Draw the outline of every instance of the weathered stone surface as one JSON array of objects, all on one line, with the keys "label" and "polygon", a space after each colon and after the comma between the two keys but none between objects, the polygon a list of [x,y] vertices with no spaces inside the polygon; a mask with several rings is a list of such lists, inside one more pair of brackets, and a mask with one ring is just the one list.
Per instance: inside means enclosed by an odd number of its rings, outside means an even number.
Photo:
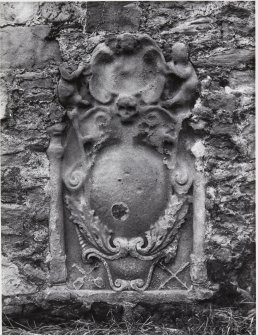
[{"label": "weathered stone surface", "polygon": [[7,111],[6,109],[8,101],[8,92],[7,88],[3,79],[0,79],[0,113],[1,111],[0,118],[1,120],[7,117]]},{"label": "weathered stone surface", "polygon": [[83,3],[63,2],[55,3],[57,2],[45,2],[41,4],[40,15],[39,19],[38,17],[39,22],[46,23],[61,23],[69,25],[69,23],[73,23],[73,24],[81,26],[85,23],[85,19],[87,12],[87,3]]},{"label": "weathered stone surface", "polygon": [[[124,31],[133,32],[138,30],[141,16],[141,10],[137,3],[138,2],[128,2],[115,2],[111,3],[99,2],[89,2],[87,6],[86,27],[86,31],[89,32],[99,31],[118,32]],[[98,19],[100,15],[101,19]]]},{"label": "weathered stone surface", "polygon": [[61,61],[60,54],[57,42],[47,40],[47,37],[50,31],[49,27],[45,25],[43,26],[25,27],[8,27],[2,28],[0,34],[1,52],[0,50],[1,66],[2,69],[11,67],[12,68],[23,67],[27,68],[38,67],[42,68],[44,66],[50,63],[58,63]]},{"label": "weathered stone surface", "polygon": [[214,50],[214,53],[209,55],[209,57],[201,58],[198,59],[198,61],[194,62],[197,67],[200,66],[215,66],[230,67],[234,68],[245,64],[245,66],[250,64],[254,64],[254,60],[255,54],[254,49],[249,50],[247,49],[228,49],[224,48],[226,49]]},{"label": "weathered stone surface", "polygon": [[20,275],[18,267],[14,264],[10,262],[7,258],[3,257],[2,258],[2,284],[3,290],[2,292],[4,296],[11,296],[21,294],[28,294],[35,293],[37,288],[36,285],[34,285],[29,283]]},{"label": "weathered stone surface", "polygon": [[125,1],[123,2],[119,2],[107,3],[103,2],[71,3],[59,2],[61,3],[44,3],[41,7],[41,17],[39,18],[39,22],[46,23],[50,22],[56,24],[62,24],[64,27],[67,26],[81,27],[84,32],[88,32],[90,33],[98,31],[118,32],[127,31],[137,31],[139,27],[141,16],[141,9],[137,2],[131,2]]},{"label": "weathered stone surface", "polygon": [[[207,183],[206,200],[207,229],[205,240],[205,252],[208,257],[208,275],[214,281],[221,284],[233,282],[242,288],[254,293],[254,126],[255,122],[253,80],[253,52],[255,44],[254,33],[254,2],[250,1],[226,2],[222,1],[206,2],[162,1],[164,2],[143,2],[133,3],[130,15],[138,18],[130,17],[127,30],[136,29],[151,36],[160,47],[167,61],[171,61],[171,47],[176,42],[183,42],[189,46],[191,59],[194,65],[201,84],[200,97],[195,106],[191,120],[191,126],[195,134],[202,136],[206,151],[204,158]],[[26,283],[33,282],[40,289],[41,285],[22,270],[29,261],[33,269],[38,263],[44,274],[48,276],[48,270],[46,265],[48,244],[46,232],[50,200],[49,174],[45,153],[48,147],[49,135],[45,132],[48,127],[63,120],[65,113],[63,108],[59,105],[54,88],[59,79],[58,65],[60,61],[66,62],[75,70],[80,62],[89,63],[93,50],[98,44],[103,42],[113,29],[123,30],[122,21],[116,16],[111,17],[110,11],[97,11],[96,19],[92,19],[90,13],[96,12],[96,4],[87,12],[89,3],[44,3],[40,5],[35,16],[36,3],[24,6],[24,12],[19,4],[12,3],[0,4],[11,9],[0,11],[4,25],[14,25],[3,29],[11,34],[18,28],[21,32],[17,38],[23,37],[27,43],[22,42],[18,53],[14,43],[10,43],[6,56],[2,57],[6,66],[16,64],[10,71],[4,70],[4,92],[8,95],[5,118],[2,123],[2,149],[4,154],[1,160],[3,168],[2,187],[2,199],[5,203],[2,221],[3,229],[3,254],[15,258],[15,262]],[[35,54],[32,32],[43,29],[46,33],[38,38],[39,44],[47,53],[43,58]],[[5,304],[10,306],[9,313],[24,309],[23,305],[32,303],[26,298],[10,301],[6,300]],[[61,58],[49,54],[45,46],[51,44],[56,51],[56,39],[59,43]],[[117,13],[128,4],[123,3],[117,6]],[[37,175],[37,168],[43,164],[43,170]],[[47,34],[52,41],[42,40]],[[40,300],[36,293],[32,301]],[[99,8],[103,9],[103,3],[98,3]],[[90,23],[88,31],[86,17]],[[21,50],[26,57],[21,58]],[[40,66],[40,71],[34,68]],[[14,13],[13,17],[8,13]]]},{"label": "weathered stone surface", "polygon": [[18,236],[23,234],[23,229],[24,223],[26,219],[27,214],[26,211],[26,207],[24,206],[14,204],[10,205],[9,203],[7,204],[3,204],[1,210],[1,216],[3,224],[1,228],[1,233],[4,235],[18,235]]},{"label": "weathered stone surface", "polygon": [[1,3],[0,6],[0,25],[1,27],[9,25],[19,25],[26,24],[33,19],[37,12],[40,4],[36,2],[35,3],[27,2],[17,3],[19,2],[15,3]]}]

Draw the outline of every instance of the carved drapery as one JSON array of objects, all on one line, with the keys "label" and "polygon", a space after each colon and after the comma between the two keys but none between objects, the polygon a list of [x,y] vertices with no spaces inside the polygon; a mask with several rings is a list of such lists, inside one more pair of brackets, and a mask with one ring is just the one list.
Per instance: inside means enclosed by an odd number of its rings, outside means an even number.
[{"label": "carved drapery", "polygon": [[[194,138],[185,136],[184,124],[191,115],[191,108],[196,98],[198,80],[195,72],[188,58],[188,50],[183,43],[175,43],[171,51],[171,62],[166,62],[159,48],[152,39],[144,35],[124,34],[110,38],[95,48],[89,65],[82,64],[74,71],[70,71],[64,66],[60,67],[61,78],[58,85],[58,94],[61,104],[66,108],[69,120],[65,129],[61,129],[62,139],[58,142],[62,149],[51,159],[53,150],[49,149],[50,163],[53,167],[53,201],[50,216],[53,227],[59,231],[60,242],[51,235],[50,244],[57,243],[63,251],[58,253],[65,263],[65,248],[63,241],[64,235],[62,218],[63,210],[68,213],[68,224],[74,226],[84,263],[93,262],[97,259],[103,264],[108,278],[110,289],[116,291],[128,290],[145,291],[150,285],[155,267],[170,272],[170,278],[179,278],[166,268],[166,264],[173,262],[176,258],[180,242],[180,232],[189,214],[189,206],[193,209],[192,222],[193,230],[192,255],[188,262],[181,265],[179,273],[190,266],[192,285],[207,285],[207,280],[203,244],[205,217],[205,182],[201,171],[196,171],[195,158],[190,149],[195,142]],[[65,282],[65,274],[56,279],[53,273],[52,283]],[[56,139],[56,132],[51,139],[50,149]],[[58,210],[60,214],[58,218],[54,215]],[[159,283],[160,290],[166,284]],[[64,209],[60,204],[60,200],[64,205]]]}]

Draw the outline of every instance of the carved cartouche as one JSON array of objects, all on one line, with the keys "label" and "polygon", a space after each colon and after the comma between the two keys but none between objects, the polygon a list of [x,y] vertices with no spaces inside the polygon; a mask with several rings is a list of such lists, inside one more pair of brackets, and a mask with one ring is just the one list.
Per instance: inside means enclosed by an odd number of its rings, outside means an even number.
[{"label": "carved cartouche", "polygon": [[[193,200],[192,193],[195,177],[194,158],[185,144],[187,140],[181,133],[183,121],[191,115],[190,107],[194,100],[197,82],[197,77],[188,57],[188,50],[184,44],[176,43],[172,48],[172,61],[167,64],[159,47],[149,36],[138,34],[123,34],[110,38],[96,47],[89,64],[79,65],[78,69],[70,73],[64,67],[60,68],[61,77],[58,87],[59,100],[68,110],[69,126],[63,136],[63,152],[61,174],[63,185],[63,197],[66,209],[69,214],[66,224],[75,230],[84,264],[98,260],[103,264],[108,281],[105,285],[115,291],[129,290],[144,291],[152,284],[152,278],[158,265],[171,264],[176,260],[181,231],[188,222],[187,217]],[[189,256],[181,268],[186,269],[190,263]],[[68,250],[75,248],[67,236]]]}]

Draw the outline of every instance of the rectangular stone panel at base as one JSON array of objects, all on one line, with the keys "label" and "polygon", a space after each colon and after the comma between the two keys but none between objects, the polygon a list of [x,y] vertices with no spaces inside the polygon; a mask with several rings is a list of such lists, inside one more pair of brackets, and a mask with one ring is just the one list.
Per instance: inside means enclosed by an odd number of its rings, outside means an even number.
[{"label": "rectangular stone panel at base", "polygon": [[128,303],[135,305],[139,303],[153,304],[168,303],[191,303],[195,301],[205,300],[211,298],[214,292],[208,289],[194,290],[172,290],[156,291],[134,292],[132,291],[116,292],[109,290],[98,291],[90,290],[70,290],[65,287],[57,286],[56,287],[50,288],[45,291],[43,297],[48,301],[58,301],[63,302],[72,299],[75,301],[81,302],[89,305],[95,302],[105,302],[112,305],[125,305]]}]

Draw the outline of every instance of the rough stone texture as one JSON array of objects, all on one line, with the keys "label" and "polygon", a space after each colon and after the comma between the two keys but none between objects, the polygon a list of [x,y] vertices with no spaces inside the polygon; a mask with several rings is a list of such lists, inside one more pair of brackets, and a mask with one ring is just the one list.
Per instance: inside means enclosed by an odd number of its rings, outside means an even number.
[{"label": "rough stone texture", "polygon": [[28,294],[35,293],[37,288],[35,284],[32,284],[27,280],[20,275],[18,267],[14,264],[10,262],[4,256],[2,259],[2,266],[3,274],[2,278],[3,292],[2,292],[4,296],[13,296],[17,294]]},{"label": "rough stone texture", "polygon": [[61,61],[58,45],[56,41],[47,41],[50,30],[47,25],[28,27],[5,27],[1,29],[0,36],[1,51],[0,55],[1,61],[1,69],[10,68],[31,68],[36,66],[40,68],[44,67],[47,64]]},{"label": "rough stone texture", "polygon": [[3,27],[9,25],[24,25],[29,23],[37,13],[39,5],[40,4],[36,2],[32,3],[27,2],[23,2],[21,3],[1,3],[0,6],[0,26]]},{"label": "rough stone texture", "polygon": [[[156,41],[163,52],[167,61],[171,60],[171,46],[178,41],[189,44],[191,58],[201,84],[201,94],[195,106],[192,127],[198,136],[202,136],[206,152],[205,162],[206,166],[207,192],[206,211],[207,215],[206,252],[208,259],[208,273],[212,281],[222,284],[233,283],[243,289],[254,292],[254,128],[254,1],[241,2],[131,2],[126,29],[148,34]],[[94,3],[87,8],[86,3],[40,3],[37,9],[33,3],[27,4],[25,13],[21,13],[15,3],[7,3],[5,9],[1,34],[9,44],[7,49],[1,45],[2,78],[5,86],[4,95],[8,92],[8,99],[3,98],[3,106],[7,102],[2,128],[2,200],[3,204],[2,219],[2,252],[6,260],[2,275],[8,280],[7,295],[4,300],[4,310],[10,314],[31,309],[22,307],[37,303],[44,306],[39,294],[10,298],[8,291],[23,292],[39,292],[47,286],[48,266],[49,167],[46,151],[49,140],[46,128],[64,119],[64,111],[57,101],[55,87],[59,77],[58,66],[64,60],[76,68],[81,61],[88,62],[95,46],[104,40],[108,34],[123,31],[123,22],[115,22],[119,15],[110,16],[109,11],[102,17],[103,3]],[[99,13],[93,20],[91,13]],[[117,8],[117,13],[121,12],[120,3]]]},{"label": "rough stone texture", "polygon": [[90,33],[97,31],[107,31],[116,33],[123,31],[133,32],[138,30],[141,14],[141,10],[139,6],[135,3],[127,2],[115,2],[111,3],[103,2],[100,4],[96,2],[89,2],[87,7],[86,26],[86,31]]},{"label": "rough stone texture", "polygon": [[0,79],[0,112],[1,110],[0,118],[1,120],[5,118],[6,116],[6,109],[8,101],[8,92],[7,88],[3,79]]}]

